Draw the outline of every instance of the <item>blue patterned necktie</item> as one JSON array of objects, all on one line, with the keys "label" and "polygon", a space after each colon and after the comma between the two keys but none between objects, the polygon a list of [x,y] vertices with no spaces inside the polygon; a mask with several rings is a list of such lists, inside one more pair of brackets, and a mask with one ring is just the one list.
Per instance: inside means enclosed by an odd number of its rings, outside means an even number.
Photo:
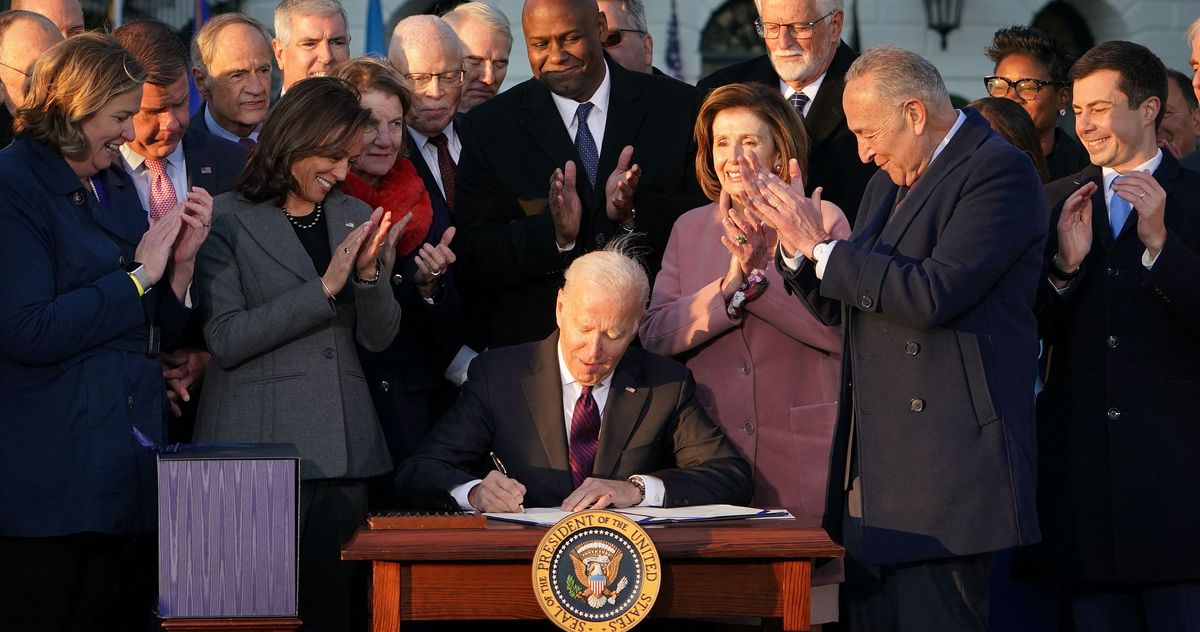
[{"label": "blue patterned necktie", "polygon": [[809,97],[802,92],[795,92],[789,97],[789,101],[794,109],[800,114],[801,118],[805,118],[805,108],[809,102]]},{"label": "blue patterned necktie", "polygon": [[[1114,191],[1111,196],[1108,207],[1110,224],[1114,239],[1118,236],[1132,211],[1131,204]],[[1113,180],[1112,185],[1121,180],[1125,176],[1118,176]]]},{"label": "blue patterned necktie", "polygon": [[598,436],[600,428],[600,413],[596,402],[592,395],[593,386],[584,386],[573,411],[569,433],[569,464],[572,477],[572,489],[578,488],[581,483],[591,475],[598,448]]},{"label": "blue patterned necktie", "polygon": [[598,151],[595,140],[587,123],[588,115],[595,105],[589,102],[579,104],[576,115],[578,125],[575,140],[575,145],[590,185],[595,186],[598,163]]}]

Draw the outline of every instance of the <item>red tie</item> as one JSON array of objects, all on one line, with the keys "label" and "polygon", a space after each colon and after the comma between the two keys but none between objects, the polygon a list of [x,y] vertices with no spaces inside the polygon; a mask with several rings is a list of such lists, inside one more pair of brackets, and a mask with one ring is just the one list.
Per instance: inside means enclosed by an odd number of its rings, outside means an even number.
[{"label": "red tie", "polygon": [[592,386],[584,386],[573,411],[569,435],[569,462],[572,478],[573,489],[579,487],[585,479],[591,475],[598,446],[598,436],[600,428],[600,414],[596,402],[592,396]]},{"label": "red tie", "polygon": [[152,175],[151,185],[149,195],[150,215],[151,221],[157,221],[163,218],[177,203],[176,193],[172,182],[166,170],[168,164],[165,159],[146,159],[145,165]]},{"label": "red tie", "polygon": [[429,142],[436,146],[439,170],[447,204],[450,210],[454,211],[455,193],[455,164],[452,159],[448,147],[448,139],[444,133],[439,133],[429,138]]}]

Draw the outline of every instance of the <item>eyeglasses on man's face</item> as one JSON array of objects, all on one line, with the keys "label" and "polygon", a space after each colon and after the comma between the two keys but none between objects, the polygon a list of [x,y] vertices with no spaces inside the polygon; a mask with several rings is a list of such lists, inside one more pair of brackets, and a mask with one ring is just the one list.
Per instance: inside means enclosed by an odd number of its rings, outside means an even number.
[{"label": "eyeglasses on man's face", "polygon": [[760,18],[755,20],[756,33],[765,39],[773,39],[779,36],[782,28],[787,28],[793,39],[802,40],[809,39],[813,37],[815,27],[835,12],[830,12],[813,21],[809,22],[778,23],[764,22]]},{"label": "eyeglasses on man's face", "polygon": [[606,33],[604,39],[600,42],[604,48],[610,48],[619,45],[622,41],[625,33],[635,33],[641,35],[646,35],[646,31],[635,29],[611,29]]},{"label": "eyeglasses on man's face", "polygon": [[27,77],[31,77],[31,73],[19,68],[10,65],[0,61],[0,66],[16,71]]},{"label": "eyeglasses on man's face", "polygon": [[459,69],[438,73],[404,73],[403,75],[407,80],[412,81],[416,88],[420,89],[429,85],[434,77],[438,77],[439,83],[443,86],[455,87],[462,84],[465,77],[465,69]]},{"label": "eyeglasses on man's face", "polygon": [[1016,95],[1023,100],[1028,101],[1036,100],[1040,91],[1043,86],[1061,86],[1061,83],[1031,78],[1025,78],[1013,80],[997,76],[989,76],[984,78],[985,89],[991,97],[1006,98],[1010,90],[1014,90]]}]

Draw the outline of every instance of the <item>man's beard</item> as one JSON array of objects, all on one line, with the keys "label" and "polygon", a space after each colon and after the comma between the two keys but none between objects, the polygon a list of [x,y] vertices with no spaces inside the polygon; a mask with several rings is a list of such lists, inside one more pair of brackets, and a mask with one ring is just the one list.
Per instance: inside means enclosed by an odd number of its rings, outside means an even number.
[{"label": "man's beard", "polygon": [[771,52],[771,61],[781,79],[787,82],[803,81],[805,83],[809,83],[817,78],[821,73],[821,61],[828,53],[828,44],[821,49],[812,52],[806,51],[798,46],[794,46],[788,49]]}]

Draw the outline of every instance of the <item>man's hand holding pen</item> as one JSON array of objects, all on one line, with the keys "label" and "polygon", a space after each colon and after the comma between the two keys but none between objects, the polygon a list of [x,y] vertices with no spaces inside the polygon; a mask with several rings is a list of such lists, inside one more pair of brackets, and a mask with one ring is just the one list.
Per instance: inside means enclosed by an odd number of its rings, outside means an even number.
[{"label": "man's hand holding pen", "polygon": [[510,478],[498,470],[492,470],[479,484],[472,488],[468,494],[468,500],[472,507],[480,511],[509,513],[524,512],[523,503],[526,487],[519,482]]}]

